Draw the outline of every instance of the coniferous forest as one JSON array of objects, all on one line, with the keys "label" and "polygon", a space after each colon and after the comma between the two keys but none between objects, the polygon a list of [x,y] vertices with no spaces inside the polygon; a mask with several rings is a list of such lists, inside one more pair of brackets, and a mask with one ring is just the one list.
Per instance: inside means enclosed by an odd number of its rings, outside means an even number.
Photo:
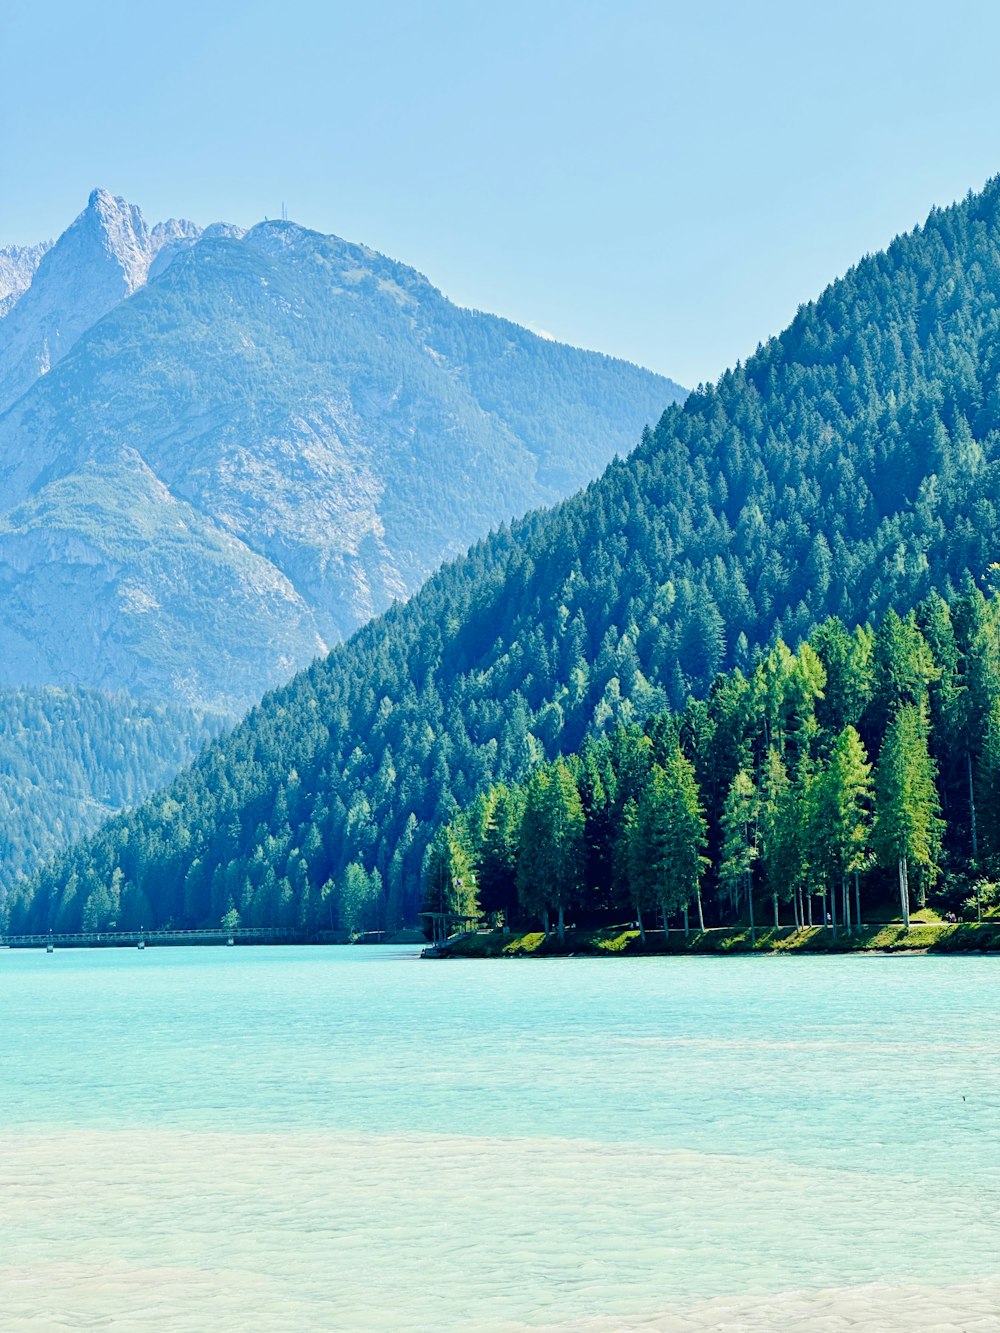
[{"label": "coniferous forest", "polygon": [[829,923],[835,930],[861,924],[873,896],[881,913],[887,898],[903,920],[931,900],[960,920],[997,905],[996,885],[981,876],[1000,869],[1000,597],[988,601],[972,585],[950,607],[935,593],[904,618],[891,610],[876,627],[848,631],[838,619],[826,620],[793,654],[781,640],[746,676],[738,668],[716,680],[707,699],[586,741],[579,753],[540,765],[521,783],[492,785],[433,837],[425,877],[426,911],[491,915],[507,924],[563,929],[568,916],[591,924],[634,918],[644,938],[647,925],[808,925]]},{"label": "coniferous forest", "polygon": [[0,877],[10,882],[32,875],[55,853],[94,830],[111,815],[146,798],[198,755],[203,746],[223,729],[223,718],[181,706],[139,702],[123,691],[112,694],[79,688],[40,687],[0,690]]},{"label": "coniferous forest", "polygon": [[[10,902],[11,926],[217,922],[232,904],[247,924],[297,924],[304,930],[354,921],[368,902],[383,926],[414,918],[434,869],[434,836],[458,816],[475,821],[480,794],[554,782],[605,809],[607,832],[586,848],[594,892],[649,902],[660,890],[628,869],[629,849],[658,842],[663,802],[684,800],[716,911],[739,912],[779,880],[793,896],[785,911],[808,911],[808,888],[823,883],[845,911],[843,884],[863,856],[908,879],[911,897],[931,891],[950,856],[973,855],[969,778],[984,791],[975,837],[989,848],[988,729],[993,695],[967,683],[993,657],[973,646],[962,616],[980,616],[989,638],[1000,501],[1000,180],[855,266],[750,358],[666,413],[632,453],[576,497],[497,532],[259,706],[163,792],[56,861]],[[921,821],[904,856],[890,856],[893,799],[909,812],[911,795],[879,798],[879,786],[910,782],[911,756],[923,748]],[[775,813],[848,800],[830,773],[855,793],[847,804],[875,823],[827,846],[823,817]],[[653,784],[616,776],[617,753],[630,750]],[[852,654],[871,662],[870,698],[861,698]],[[542,795],[524,788],[524,819],[541,818]],[[796,880],[798,858],[810,868],[809,884]],[[605,767],[604,796],[588,791]],[[890,654],[886,634],[906,641]]]}]

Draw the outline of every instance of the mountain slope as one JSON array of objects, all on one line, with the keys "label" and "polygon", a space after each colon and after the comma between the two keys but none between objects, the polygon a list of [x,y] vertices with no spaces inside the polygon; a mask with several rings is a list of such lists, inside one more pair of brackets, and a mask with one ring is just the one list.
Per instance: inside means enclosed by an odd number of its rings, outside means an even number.
[{"label": "mountain slope", "polygon": [[175,707],[142,705],[122,693],[110,697],[93,691],[51,689],[0,692],[0,865],[5,882],[33,873],[56,852],[90,832],[119,809],[139,802],[193,759],[205,743],[220,731],[219,721]]},{"label": "mountain slope", "polygon": [[4,410],[68,353],[83,332],[145,282],[150,260],[149,233],[138,209],[102,190],[93,191],[86,209],[40,259],[27,289],[0,324],[0,411]]},{"label": "mountain slope", "polygon": [[0,654],[9,684],[72,681],[234,711],[422,582],[436,566],[503,519],[559,497],[591,478],[681,391],[669,381],[626,363],[543,340],[499,318],[456,308],[417,272],[364,248],[283,222],[261,224],[247,233],[175,223],[148,232],[134,209],[101,195],[40,264],[34,284],[0,324],[0,380],[11,397],[38,359],[39,313],[87,245],[94,278],[83,305],[111,307],[60,359],[0,417]]},{"label": "mountain slope", "polygon": [[23,246],[11,245],[0,247],[0,319],[10,311],[30,285],[35,272],[46,251],[50,248],[46,242],[31,246]]},{"label": "mountain slope", "polygon": [[705,691],[719,668],[746,663],[778,631],[793,645],[818,619],[837,613],[849,625],[895,605],[903,609],[968,572],[982,580],[1000,555],[1000,304],[1000,181],[856,266],[746,363],[667,412],[634,453],[573,499],[500,532],[436,575],[405,607],[393,609],[265,701],[163,794],[109,827],[43,875],[32,907],[15,910],[15,920],[48,921],[61,909],[71,874],[83,902],[118,870],[161,919],[217,920],[231,899],[252,920],[318,920],[324,885],[338,882],[354,860],[379,871],[389,919],[414,910],[424,848],[435,825],[491,778],[516,776],[541,755],[575,747],[582,736]]}]

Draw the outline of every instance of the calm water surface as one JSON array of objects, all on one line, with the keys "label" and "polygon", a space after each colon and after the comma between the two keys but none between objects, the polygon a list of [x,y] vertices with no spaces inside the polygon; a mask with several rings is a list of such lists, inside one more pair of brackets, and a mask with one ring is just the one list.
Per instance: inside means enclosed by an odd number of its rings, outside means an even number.
[{"label": "calm water surface", "polygon": [[884,1283],[908,1290],[996,1278],[1000,1234],[1000,962],[987,958],[776,958],[419,962],[413,949],[151,949],[0,953],[0,1291],[10,1327],[223,1328],[576,1328],[603,1315],[622,1328],[628,1318],[699,1309],[702,1302]]}]

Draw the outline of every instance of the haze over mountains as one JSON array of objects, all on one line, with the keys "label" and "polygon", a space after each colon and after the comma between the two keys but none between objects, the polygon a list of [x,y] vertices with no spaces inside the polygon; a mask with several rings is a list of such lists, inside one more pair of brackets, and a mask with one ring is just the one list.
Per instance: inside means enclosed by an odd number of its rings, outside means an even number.
[{"label": "haze over mountains", "polygon": [[829,614],[851,625],[892,607],[906,611],[935,589],[947,594],[968,580],[987,587],[1000,570],[1000,179],[858,264],[745,363],[667,411],[634,452],[573,498],[489,538],[435,575],[411,601],[370,624],[264,702],[165,791],[59,860],[15,910],[16,922],[72,928],[82,920],[217,922],[231,900],[250,923],[313,925],[361,880],[376,892],[389,924],[416,911],[425,851],[434,831],[489,782],[519,777],[538,759],[578,747],[583,737],[708,693],[718,670],[752,665],[755,651],[780,634],[792,645]]},{"label": "haze over mountains", "polygon": [[624,362],[547,341],[502,319],[456,307],[417,272],[365,248],[285,222],[265,222],[249,230],[174,221],[148,228],[137,208],[97,190],[83,213],[50,249],[4,251],[0,295],[10,305],[0,324],[0,559],[0,685],[85,685],[235,713],[424,580],[440,563],[501,522],[559,498],[591,479],[684,392],[670,381]]}]

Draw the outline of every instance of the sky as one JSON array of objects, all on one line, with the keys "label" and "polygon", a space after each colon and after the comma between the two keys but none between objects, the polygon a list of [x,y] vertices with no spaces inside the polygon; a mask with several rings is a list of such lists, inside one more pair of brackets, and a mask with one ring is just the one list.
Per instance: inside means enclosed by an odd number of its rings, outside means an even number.
[{"label": "sky", "polygon": [[502,314],[539,331],[647,365],[691,387],[748,355],[853,262],[1000,171],[1000,4],[957,0],[840,0],[828,3],[512,0],[499,5],[451,1],[241,0],[240,5],[186,0],[151,7],[115,0],[2,0],[0,21],[0,243],[34,241],[63,231],[98,184],[140,205],[149,222],[172,216],[250,223],[282,213],[307,226],[368,244],[421,270],[458,303]]}]

